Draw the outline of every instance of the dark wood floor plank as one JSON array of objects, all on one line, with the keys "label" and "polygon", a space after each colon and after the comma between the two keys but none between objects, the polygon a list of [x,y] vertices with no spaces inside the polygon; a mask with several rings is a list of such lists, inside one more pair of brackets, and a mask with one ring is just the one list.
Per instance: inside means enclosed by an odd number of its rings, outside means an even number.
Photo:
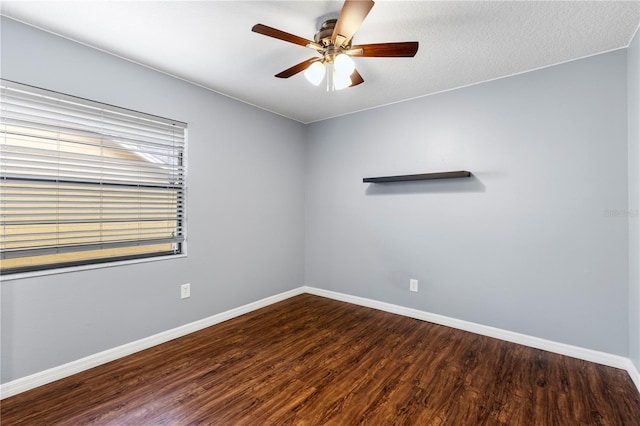
[{"label": "dark wood floor plank", "polygon": [[248,425],[498,425],[611,425],[640,426],[640,395],[624,371],[425,322],[315,296],[301,295],[135,354],[1,401],[1,425]]}]

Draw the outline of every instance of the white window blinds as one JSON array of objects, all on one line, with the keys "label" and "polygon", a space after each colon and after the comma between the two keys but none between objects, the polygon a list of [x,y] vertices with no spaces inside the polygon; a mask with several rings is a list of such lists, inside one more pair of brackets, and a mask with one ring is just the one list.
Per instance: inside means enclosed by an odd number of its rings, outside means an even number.
[{"label": "white window blinds", "polygon": [[186,124],[2,80],[1,84],[0,167],[0,270],[4,274],[84,264],[181,253],[185,235],[185,152]]}]

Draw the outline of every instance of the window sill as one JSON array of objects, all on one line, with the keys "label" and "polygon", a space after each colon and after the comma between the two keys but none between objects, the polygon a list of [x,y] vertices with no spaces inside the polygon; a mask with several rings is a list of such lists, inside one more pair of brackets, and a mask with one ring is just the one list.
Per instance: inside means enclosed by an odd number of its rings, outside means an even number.
[{"label": "window sill", "polygon": [[42,276],[63,274],[97,269],[117,267],[128,265],[152,262],[177,259],[186,258],[188,254],[184,254],[137,259],[95,264],[53,269],[4,275],[0,277],[0,281],[10,281],[38,277]]}]

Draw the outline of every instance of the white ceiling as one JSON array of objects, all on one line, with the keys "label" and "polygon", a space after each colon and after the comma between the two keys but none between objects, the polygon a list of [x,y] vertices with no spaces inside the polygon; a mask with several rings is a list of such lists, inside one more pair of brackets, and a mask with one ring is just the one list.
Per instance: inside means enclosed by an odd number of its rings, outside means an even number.
[{"label": "white ceiling", "polygon": [[325,86],[315,87],[307,82],[302,73],[288,79],[276,79],[274,74],[315,55],[313,50],[250,32],[253,24],[260,23],[312,40],[320,17],[339,12],[342,3],[333,1],[4,1],[0,6],[3,15],[95,47],[301,122],[307,123],[514,74],[628,46],[640,22],[640,1],[618,2],[614,1],[578,2],[410,1],[378,0],[354,38],[355,44],[418,40],[420,45],[416,58],[355,58],[357,68],[365,80],[364,84],[337,92],[327,92]]}]

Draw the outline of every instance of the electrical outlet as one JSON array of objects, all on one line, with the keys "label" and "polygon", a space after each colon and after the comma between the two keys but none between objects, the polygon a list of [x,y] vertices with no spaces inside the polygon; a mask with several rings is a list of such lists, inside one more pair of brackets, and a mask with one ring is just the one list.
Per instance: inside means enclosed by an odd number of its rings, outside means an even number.
[{"label": "electrical outlet", "polygon": [[409,287],[410,291],[414,292],[418,292],[418,280],[414,279],[410,279],[410,285]]},{"label": "electrical outlet", "polygon": [[182,299],[189,298],[190,296],[190,283],[186,283],[186,284],[181,285],[181,297]]}]

